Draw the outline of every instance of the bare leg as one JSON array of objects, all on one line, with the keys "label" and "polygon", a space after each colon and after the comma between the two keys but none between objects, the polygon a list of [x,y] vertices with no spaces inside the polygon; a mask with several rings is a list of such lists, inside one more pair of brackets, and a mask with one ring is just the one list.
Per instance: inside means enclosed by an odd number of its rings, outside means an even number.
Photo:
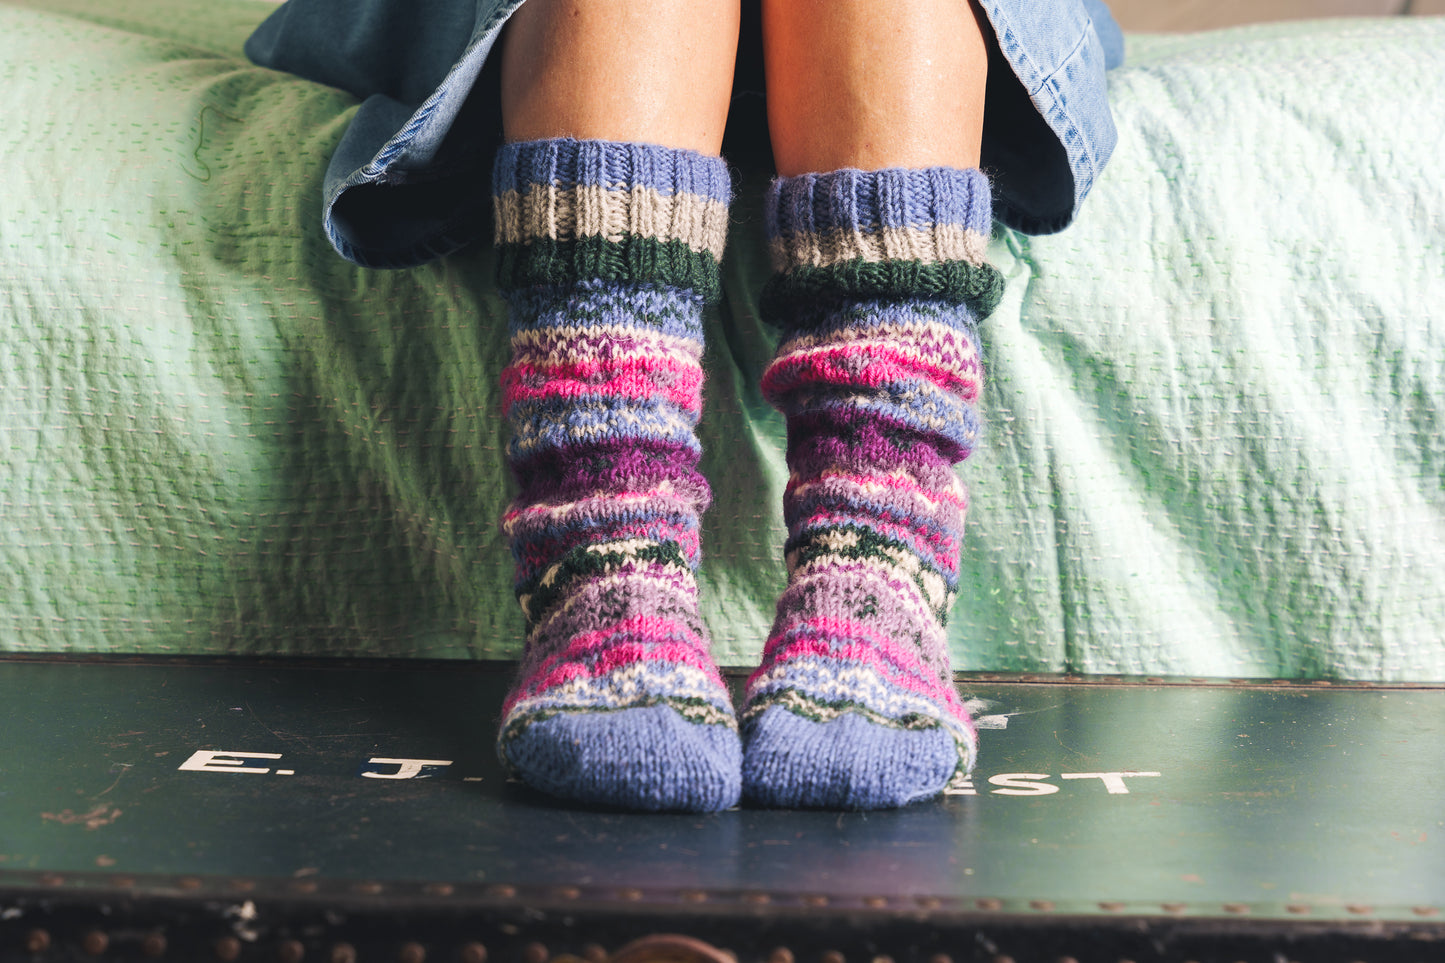
[{"label": "bare leg", "polygon": [[607,0],[529,0],[511,17],[502,44],[502,104],[506,139],[512,142],[557,137],[648,143],[718,154],[729,105],[739,26],[739,0]]},{"label": "bare leg", "polygon": [[925,167],[943,165],[965,168],[978,166],[988,56],[979,11],[966,0],[906,0],[881,4],[875,0],[763,0],[763,20],[769,123],[778,173],[785,176],[847,168]]},{"label": "bare leg", "polygon": [[953,468],[970,452],[977,434],[981,372],[975,325],[998,298],[999,276],[983,263],[990,218],[990,185],[978,168],[987,55],[983,31],[968,0],[763,0],[770,125],[779,177],[769,195],[767,215],[775,273],[764,292],[763,309],[784,331],[775,357],[762,379],[763,394],[787,419],[789,481],[783,497],[789,579],[742,714],[744,793],[766,805],[867,809],[901,805],[935,795],[967,774],[976,752],[974,727],[952,683],[944,624],[957,591],[966,493]]}]

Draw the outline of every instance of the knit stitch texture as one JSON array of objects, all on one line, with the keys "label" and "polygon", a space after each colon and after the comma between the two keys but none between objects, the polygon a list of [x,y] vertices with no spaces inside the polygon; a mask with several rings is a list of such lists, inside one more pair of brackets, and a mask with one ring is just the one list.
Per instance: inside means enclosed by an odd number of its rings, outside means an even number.
[{"label": "knit stitch texture", "polygon": [[819,298],[844,297],[908,300],[936,299],[963,304],[976,319],[990,315],[1005,289],[1002,275],[983,258],[991,228],[989,185],[981,173],[960,179],[952,168],[874,172],[847,170],[775,180],[767,199],[770,249],[775,273],[761,292],[760,309],[766,320],[785,327],[796,324],[789,315]]},{"label": "knit stitch texture", "polygon": [[707,811],[729,807],[739,798],[740,749],[730,696],[708,653],[709,641],[698,613],[695,574],[700,555],[699,523],[711,493],[696,468],[700,452],[694,430],[701,412],[703,303],[717,288],[729,185],[721,160],[652,146],[563,140],[507,145],[498,154],[495,181],[501,288],[509,304],[512,359],[503,374],[503,402],[512,430],[507,456],[521,490],[502,521],[516,561],[515,588],[529,627],[519,680],[505,702],[497,749],[505,766],[538,789],[580,802],[632,809]]},{"label": "knit stitch texture", "polygon": [[989,184],[978,170],[845,171],[777,180],[769,196],[768,223],[777,274],[773,290],[798,291],[797,276],[808,276],[809,298],[781,298],[783,339],[763,379],[764,394],[787,418],[790,478],[784,496],[789,578],[759,670],[750,678],[743,716],[745,794],[765,805],[869,809],[896,806],[936,795],[971,770],[976,748],[975,729],[953,685],[943,629],[957,589],[967,493],[953,470],[977,442],[982,374],[975,325],[979,310],[998,298],[934,281],[939,278],[997,278],[982,259],[990,224]]},{"label": "knit stitch texture", "polygon": [[719,159],[646,145],[560,139],[507,145],[500,149],[494,169],[494,203],[499,282],[504,289],[582,281],[650,282],[690,290],[710,303],[721,293],[718,266],[725,242],[731,187],[728,169]]}]

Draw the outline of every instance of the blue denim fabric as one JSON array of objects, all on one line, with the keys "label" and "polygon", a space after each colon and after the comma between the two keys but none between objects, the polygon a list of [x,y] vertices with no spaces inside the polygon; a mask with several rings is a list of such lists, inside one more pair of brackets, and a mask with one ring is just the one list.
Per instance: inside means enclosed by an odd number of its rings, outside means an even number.
[{"label": "blue denim fabric", "polygon": [[[324,181],[324,226],[332,245],[346,259],[371,267],[406,267],[442,256],[490,233],[490,158],[501,137],[491,53],[506,21],[524,0],[288,0],[261,24],[245,48],[252,61],[352,92],[364,100],[332,156]],[[978,0],[995,34],[985,112],[983,167],[994,183],[996,219],[1029,234],[1058,231],[1071,222],[1111,153],[1116,137],[1105,94],[1105,70],[1122,60],[1123,38],[1102,0]]]},{"label": "blue denim fabric", "polygon": [[1105,57],[1105,68],[1111,70],[1122,65],[1125,55],[1125,41],[1121,30],[1104,0],[1084,0],[1084,6],[1090,17],[1095,31],[1099,38]]},{"label": "blue denim fabric", "polygon": [[[1105,72],[1123,58],[1123,38],[1105,3],[1096,0],[978,0],[993,29],[995,46],[986,101],[982,166],[994,180],[996,219],[1026,233],[1052,233],[1070,224],[1115,147],[1117,136],[1107,102]],[[1003,65],[1018,83],[995,83]]]}]

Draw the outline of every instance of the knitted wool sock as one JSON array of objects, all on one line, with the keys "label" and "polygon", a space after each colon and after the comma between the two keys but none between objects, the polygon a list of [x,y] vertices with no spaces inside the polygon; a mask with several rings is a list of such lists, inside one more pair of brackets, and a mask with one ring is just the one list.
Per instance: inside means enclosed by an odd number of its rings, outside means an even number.
[{"label": "knitted wool sock", "polygon": [[505,146],[497,156],[495,183],[500,284],[511,310],[512,360],[503,375],[503,402],[513,430],[507,456],[522,490],[503,518],[517,564],[515,588],[529,625],[520,677],[505,703],[497,748],[504,765],[537,789],[573,800],[632,809],[706,811],[728,808],[739,798],[740,745],[730,695],[708,654],[709,642],[698,614],[695,571],[699,558],[699,519],[711,492],[695,468],[701,451],[694,432],[701,408],[703,302],[717,296],[730,190],[728,170],[720,159],[645,145],[551,140]]},{"label": "knitted wool sock", "polygon": [[745,795],[765,805],[869,809],[890,807],[933,796],[971,769],[976,733],[952,683],[943,627],[956,590],[967,493],[952,467],[968,455],[976,439],[982,373],[974,321],[991,311],[1002,291],[1002,278],[982,260],[991,218],[989,183],[978,170],[932,169],[839,172],[778,179],[767,202],[776,274],[764,292],[764,314],[783,327],[783,339],[763,381],[764,395],[786,416],[790,475],[784,498],[789,578],[760,667],[749,681],[743,715]]}]

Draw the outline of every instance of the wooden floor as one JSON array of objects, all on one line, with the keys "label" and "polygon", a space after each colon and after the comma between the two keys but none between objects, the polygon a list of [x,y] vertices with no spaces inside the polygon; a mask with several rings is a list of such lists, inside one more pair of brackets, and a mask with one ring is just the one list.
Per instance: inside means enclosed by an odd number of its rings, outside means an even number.
[{"label": "wooden floor", "polygon": [[1210,29],[1246,23],[1326,17],[1347,16],[1445,15],[1445,0],[1106,0],[1125,31],[1144,32],[1166,32]]}]

